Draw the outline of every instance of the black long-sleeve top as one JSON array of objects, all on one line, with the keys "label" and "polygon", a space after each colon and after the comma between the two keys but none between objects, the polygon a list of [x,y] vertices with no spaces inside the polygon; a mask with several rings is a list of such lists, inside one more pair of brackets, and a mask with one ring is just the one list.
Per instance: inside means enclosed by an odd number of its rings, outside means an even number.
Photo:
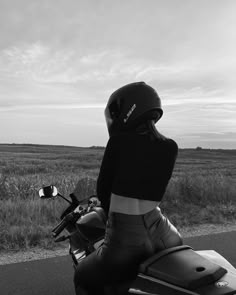
[{"label": "black long-sleeve top", "polygon": [[111,136],[107,144],[104,154],[97,182],[97,195],[101,202],[103,208],[108,213],[111,193],[131,198],[155,201],[161,201],[172,173],[178,151],[178,146],[172,139],[168,139],[163,136],[154,140],[150,136],[133,133],[124,134]]}]

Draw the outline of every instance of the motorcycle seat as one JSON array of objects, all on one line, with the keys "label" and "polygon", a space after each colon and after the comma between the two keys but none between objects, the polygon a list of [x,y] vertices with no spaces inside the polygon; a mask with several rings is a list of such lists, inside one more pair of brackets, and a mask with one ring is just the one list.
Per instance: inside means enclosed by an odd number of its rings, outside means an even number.
[{"label": "motorcycle seat", "polygon": [[166,249],[154,255],[146,260],[140,265],[139,272],[145,275],[150,276],[174,285],[191,290],[195,290],[196,289],[215,282],[224,276],[223,275],[228,271],[220,266],[215,264],[194,251],[190,246],[184,245],[167,249]]}]

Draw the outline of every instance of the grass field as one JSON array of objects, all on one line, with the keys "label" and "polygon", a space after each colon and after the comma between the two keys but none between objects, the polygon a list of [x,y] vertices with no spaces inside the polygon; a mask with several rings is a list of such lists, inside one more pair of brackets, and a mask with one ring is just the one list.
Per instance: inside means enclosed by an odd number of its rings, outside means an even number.
[{"label": "grass field", "polygon": [[[72,192],[78,181],[80,188],[80,198],[84,199],[95,192],[96,180],[104,150],[103,148],[85,148],[61,146],[1,144],[0,149],[0,250],[27,248],[37,246],[50,247],[54,246],[51,236],[51,229],[59,220],[60,213],[66,205],[62,200],[40,200],[38,196],[38,189],[45,185],[53,184],[57,186],[61,194],[67,195]],[[180,230],[182,226],[205,223],[224,223],[236,221],[236,150],[208,150],[184,149],[179,151],[179,154],[173,175],[161,205],[163,211]]]}]

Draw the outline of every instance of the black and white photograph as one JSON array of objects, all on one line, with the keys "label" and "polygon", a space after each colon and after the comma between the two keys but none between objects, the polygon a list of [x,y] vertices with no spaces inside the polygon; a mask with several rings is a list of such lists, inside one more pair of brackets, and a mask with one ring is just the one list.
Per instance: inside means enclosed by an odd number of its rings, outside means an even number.
[{"label": "black and white photograph", "polygon": [[0,0],[0,295],[182,295],[236,295],[236,37],[236,0],[9,0]]}]

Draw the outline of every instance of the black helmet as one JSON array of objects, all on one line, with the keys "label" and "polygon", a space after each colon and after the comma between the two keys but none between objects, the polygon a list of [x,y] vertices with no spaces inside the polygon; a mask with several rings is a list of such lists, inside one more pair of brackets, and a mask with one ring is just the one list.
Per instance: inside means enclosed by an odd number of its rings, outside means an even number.
[{"label": "black helmet", "polygon": [[144,82],[136,82],[124,86],[115,91],[110,97],[108,101],[107,105],[105,109],[105,116],[109,133],[110,135],[114,133],[132,130],[141,124],[147,121],[152,120],[156,123],[162,116],[163,112],[161,105],[161,101],[156,91],[152,87],[148,85]]}]

